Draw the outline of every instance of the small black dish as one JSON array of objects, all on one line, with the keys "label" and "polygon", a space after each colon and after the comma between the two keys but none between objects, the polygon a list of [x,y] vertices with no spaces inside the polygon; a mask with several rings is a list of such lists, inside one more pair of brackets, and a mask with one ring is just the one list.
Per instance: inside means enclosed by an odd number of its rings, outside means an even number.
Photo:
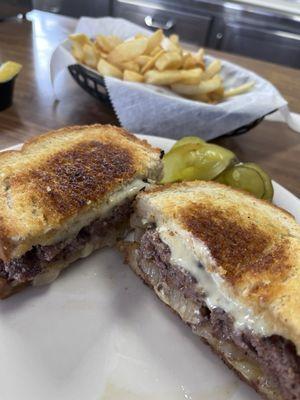
[{"label": "small black dish", "polygon": [[13,101],[13,93],[15,80],[16,76],[8,81],[0,83],[0,111],[4,110],[11,106]]}]

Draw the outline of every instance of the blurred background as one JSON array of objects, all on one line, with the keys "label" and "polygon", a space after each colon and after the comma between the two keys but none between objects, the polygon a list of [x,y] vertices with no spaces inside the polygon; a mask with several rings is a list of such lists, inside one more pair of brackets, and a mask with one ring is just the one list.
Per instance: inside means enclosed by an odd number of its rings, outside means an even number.
[{"label": "blurred background", "polygon": [[300,0],[236,0],[228,1],[214,0],[210,1],[200,0],[143,0],[139,1],[131,0],[0,0],[0,21],[9,18],[26,18],[26,13],[34,9],[75,17],[86,16],[96,17],[107,16],[122,17],[148,28],[154,29],[161,28],[167,33],[178,33],[183,41],[194,44],[267,61],[300,69]]}]

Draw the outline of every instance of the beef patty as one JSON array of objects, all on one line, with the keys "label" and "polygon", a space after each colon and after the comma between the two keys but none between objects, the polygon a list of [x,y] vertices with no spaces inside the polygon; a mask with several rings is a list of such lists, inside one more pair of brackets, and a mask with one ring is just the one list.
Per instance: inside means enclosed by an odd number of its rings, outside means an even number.
[{"label": "beef patty", "polygon": [[[201,325],[208,324],[214,337],[218,339],[235,345],[247,358],[255,361],[259,366],[268,380],[272,382],[281,394],[283,399],[288,400],[300,400],[300,357],[297,355],[295,346],[289,341],[280,336],[275,335],[267,337],[261,337],[249,330],[242,331],[235,329],[232,317],[226,313],[222,308],[216,308],[210,311],[206,305],[205,293],[201,293],[197,287],[197,282],[192,275],[170,262],[171,250],[164,242],[162,242],[156,229],[153,226],[148,228],[141,238],[138,253],[138,266],[149,279],[149,284],[153,278],[153,270],[149,269],[149,265],[156,265],[158,273],[156,279],[158,290],[165,285],[171,290],[175,291],[196,304],[197,312],[197,322],[191,322],[187,321],[196,332]],[[198,268],[202,268],[201,263]]]},{"label": "beef patty", "polygon": [[78,236],[47,246],[42,246],[38,245],[33,247],[30,251],[26,252],[22,257],[5,262],[0,260],[0,277],[4,278],[10,281],[14,280],[20,282],[26,282],[31,280],[51,263],[63,259],[67,259],[71,253],[82,248],[93,239],[104,237],[109,231],[113,227],[120,225],[129,219],[132,212],[132,202],[127,201],[121,205],[114,207],[112,211],[108,217],[104,219],[96,219],[87,226],[82,228],[77,235]]}]

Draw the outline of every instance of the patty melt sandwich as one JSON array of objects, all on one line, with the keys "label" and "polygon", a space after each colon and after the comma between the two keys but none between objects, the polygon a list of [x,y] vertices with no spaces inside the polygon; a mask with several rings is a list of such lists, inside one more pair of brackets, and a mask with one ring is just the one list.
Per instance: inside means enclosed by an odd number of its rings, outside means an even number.
[{"label": "patty melt sandwich", "polygon": [[190,182],[151,188],[137,195],[132,224],[135,230],[135,242],[120,244],[127,261],[132,268],[155,292],[159,298],[178,314],[191,328],[198,335],[243,379],[269,400],[300,400],[300,228],[291,215],[265,201],[259,200],[247,194],[213,182]]},{"label": "patty melt sandwich", "polygon": [[154,181],[160,178],[161,170],[160,150],[152,147],[145,141],[140,140],[120,128],[107,125],[95,125],[91,126],[78,126],[65,128],[42,135],[24,144],[21,150],[7,151],[0,153],[0,298],[4,298],[29,284],[38,285],[55,279],[63,268],[79,258],[88,256],[92,251],[107,245],[111,246],[124,235],[132,209],[132,202],[137,193],[145,187],[147,180]]}]

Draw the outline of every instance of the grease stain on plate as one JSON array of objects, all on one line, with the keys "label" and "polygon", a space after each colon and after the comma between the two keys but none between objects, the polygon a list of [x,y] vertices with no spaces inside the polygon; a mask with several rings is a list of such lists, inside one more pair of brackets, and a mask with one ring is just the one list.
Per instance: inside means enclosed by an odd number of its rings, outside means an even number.
[{"label": "grease stain on plate", "polygon": [[122,387],[116,382],[112,380],[108,380],[103,393],[98,400],[231,400],[239,385],[238,381],[231,382],[230,384],[218,386],[217,385],[213,388],[201,388],[201,393],[190,392],[182,385],[173,391],[164,392],[158,393],[159,392],[149,393],[140,393],[134,392],[128,388]]}]

